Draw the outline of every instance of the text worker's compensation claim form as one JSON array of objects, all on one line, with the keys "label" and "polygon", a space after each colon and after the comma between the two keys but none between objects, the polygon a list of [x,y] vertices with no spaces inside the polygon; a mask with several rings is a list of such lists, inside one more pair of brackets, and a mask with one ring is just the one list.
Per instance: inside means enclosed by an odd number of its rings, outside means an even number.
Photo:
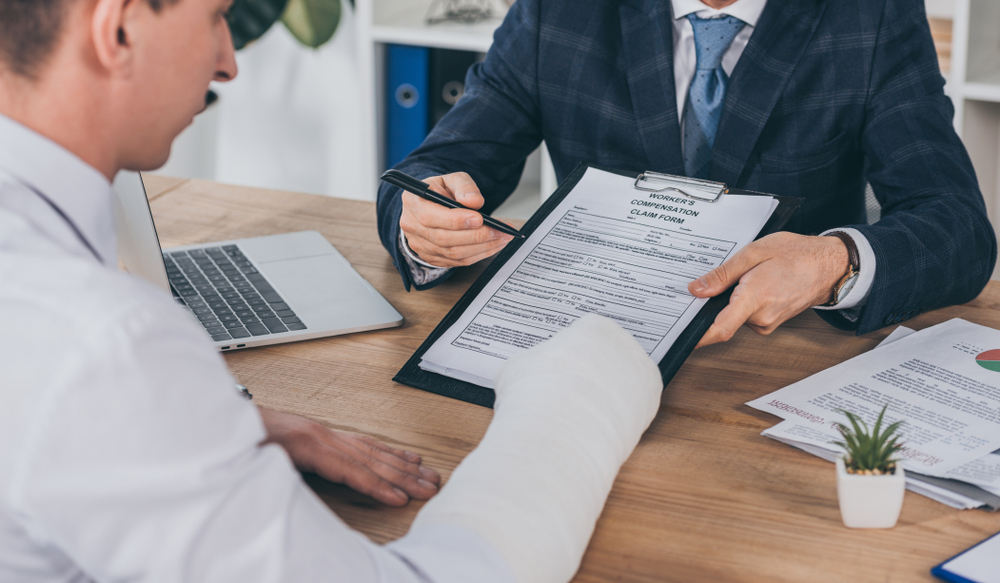
[{"label": "text worker's compensation claim form", "polygon": [[579,182],[506,263],[450,328],[426,351],[419,367],[492,389],[492,380],[505,360],[519,352],[544,341],[586,313],[596,313],[612,319],[633,335],[657,363],[707,300],[694,298],[687,290],[687,284],[715,268],[755,238],[779,203],[774,197],[726,194],[714,202],[700,201],[674,191],[650,192],[634,188],[634,179],[590,168]]}]

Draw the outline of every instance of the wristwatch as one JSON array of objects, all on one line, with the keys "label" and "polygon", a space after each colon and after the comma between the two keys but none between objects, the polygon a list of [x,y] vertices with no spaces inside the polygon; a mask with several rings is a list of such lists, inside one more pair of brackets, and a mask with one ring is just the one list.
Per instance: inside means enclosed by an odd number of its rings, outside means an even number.
[{"label": "wristwatch", "polygon": [[834,231],[825,235],[836,237],[844,243],[848,252],[849,267],[847,272],[833,288],[833,299],[829,302],[822,305],[827,307],[838,305],[851,291],[859,278],[860,272],[860,262],[858,249],[853,240],[848,234],[838,231]]}]

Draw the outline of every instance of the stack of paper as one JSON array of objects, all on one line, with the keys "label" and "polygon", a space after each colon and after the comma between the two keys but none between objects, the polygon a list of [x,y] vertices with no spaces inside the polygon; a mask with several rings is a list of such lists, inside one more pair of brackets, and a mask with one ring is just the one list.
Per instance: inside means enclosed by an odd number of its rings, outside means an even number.
[{"label": "stack of paper", "polygon": [[918,332],[899,327],[877,349],[746,404],[786,419],[762,434],[831,461],[843,451],[831,442],[841,439],[834,424],[847,421],[841,410],[854,412],[872,426],[883,406],[888,404],[885,425],[903,419],[899,433],[905,445],[898,455],[906,471],[908,489],[956,508],[1000,507],[1000,332],[956,318]]}]

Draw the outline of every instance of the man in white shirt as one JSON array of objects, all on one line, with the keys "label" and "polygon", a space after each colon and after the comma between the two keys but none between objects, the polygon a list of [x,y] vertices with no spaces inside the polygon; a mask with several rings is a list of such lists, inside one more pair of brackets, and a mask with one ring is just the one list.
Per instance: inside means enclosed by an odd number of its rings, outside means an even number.
[{"label": "man in white shirt", "polygon": [[[905,320],[924,311],[971,300],[982,290],[993,271],[997,246],[969,157],[952,127],[952,113],[921,0],[594,0],[585,7],[570,0],[517,0],[497,32],[486,60],[470,68],[464,95],[416,151],[397,166],[468,207],[492,212],[515,188],[526,158],[543,140],[560,181],[580,162],[636,174],[651,171],[704,178],[738,188],[804,199],[782,232],[760,239],[687,287],[692,296],[711,298],[736,285],[728,304],[702,339],[701,345],[728,340],[743,324],[764,335],[811,306],[832,325],[861,334]],[[496,254],[512,238],[483,225],[480,215],[470,210],[445,208],[384,184],[378,199],[380,235],[407,288],[430,289],[452,270]],[[881,206],[881,220],[867,225],[865,194],[867,181]]]},{"label": "man in white shirt", "polygon": [[312,471],[396,506],[435,495],[441,479],[416,456],[364,437],[338,433],[299,417],[260,409],[236,395],[232,378],[202,328],[158,290],[117,270],[109,183],[120,169],[144,170],[162,165],[174,138],[202,107],[209,81],[231,79],[237,71],[225,15],[231,0],[0,0],[0,349],[0,581],[36,582],[339,581],[566,581],[575,571],[616,473],[657,411],[661,384],[655,367],[631,336],[607,320],[589,319],[509,365],[497,380],[497,410],[487,435],[418,518],[409,535],[387,547],[375,545],[340,522],[306,487],[294,469]]}]

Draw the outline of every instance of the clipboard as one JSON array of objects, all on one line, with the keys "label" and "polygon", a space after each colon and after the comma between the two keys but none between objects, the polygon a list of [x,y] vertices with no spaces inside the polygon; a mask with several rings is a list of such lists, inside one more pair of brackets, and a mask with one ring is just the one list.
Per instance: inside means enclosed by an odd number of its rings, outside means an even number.
[{"label": "clipboard", "polygon": [[[970,554],[983,553],[978,559],[995,561],[997,568],[994,574],[1000,572],[1000,559],[997,558],[995,546],[1000,539],[1000,533],[997,533],[944,561],[931,569],[931,574],[940,579],[954,583],[990,583],[989,581],[968,579],[964,574],[960,574],[952,571],[948,564],[965,555]],[[994,575],[993,581],[1000,580],[1000,576]],[[978,570],[982,571],[982,567]]]},{"label": "clipboard", "polygon": [[[527,239],[513,241],[498,255],[436,327],[393,378],[397,382],[418,389],[491,408],[495,399],[494,390],[421,369],[419,365],[423,356],[439,337],[455,322],[502,267]],[[645,172],[636,177],[635,189],[653,191],[672,190],[705,202],[714,202],[723,194],[770,196],[780,203],[756,238],[762,237],[778,231],[797,210],[803,199],[728,188],[723,183]],[[671,380],[720,312],[728,304],[732,289],[707,302],[658,364],[665,385]],[[521,232],[530,238],[534,231],[576,186],[590,165],[580,163],[522,228]],[[634,173],[594,166],[595,169],[623,176],[634,177]]]}]

